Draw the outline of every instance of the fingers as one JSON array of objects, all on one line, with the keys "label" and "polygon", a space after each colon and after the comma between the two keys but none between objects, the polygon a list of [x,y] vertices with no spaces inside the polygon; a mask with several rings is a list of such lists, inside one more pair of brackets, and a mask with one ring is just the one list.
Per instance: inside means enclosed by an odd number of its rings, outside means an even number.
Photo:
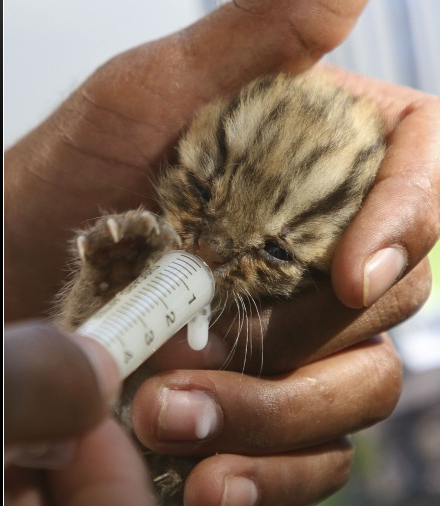
[{"label": "fingers", "polygon": [[61,470],[49,473],[48,478],[48,484],[51,490],[51,500],[58,505],[81,506],[88,504],[98,506],[118,506],[122,504],[128,506],[153,506],[157,505],[151,486],[151,481],[141,457],[127,434],[113,420],[109,419],[82,438],[78,444],[74,459],[69,466]]},{"label": "fingers", "polygon": [[[145,158],[152,164],[163,157],[165,152],[173,154],[170,149],[182,127],[202,104],[221,95],[236,91],[245,83],[260,75],[286,70],[296,73],[309,67],[346,37],[364,7],[366,0],[349,1],[265,0],[251,1],[244,0],[230,3],[183,31],[154,43],[141,46],[112,60],[97,72],[85,85],[77,98],[87,99],[78,106],[89,115],[95,124],[106,121],[104,132],[119,119],[124,124],[125,134],[138,149],[128,151],[128,143],[122,139],[111,147],[111,156],[118,161],[122,158],[116,151],[123,149],[124,158],[130,157],[130,169],[137,166],[145,168]],[[94,137],[84,135],[74,141],[102,155],[103,143],[95,147],[97,132]]]},{"label": "fingers", "polygon": [[342,486],[348,478],[352,455],[350,445],[345,441],[338,441],[303,452],[275,455],[263,458],[232,455],[216,455],[199,463],[188,478],[185,488],[185,503],[189,506],[230,506],[239,504],[249,506],[256,505],[263,506],[282,505],[297,506],[315,503]]},{"label": "fingers", "polygon": [[[413,268],[428,254],[440,235],[440,99],[395,86],[372,83],[369,94],[379,103],[389,136],[387,153],[378,174],[375,184],[358,215],[345,233],[335,253],[332,269],[332,279],[336,294],[343,303],[351,307],[369,306],[375,302],[399,279]],[[364,87],[360,78],[348,84],[355,90]]]},{"label": "fingers", "polygon": [[214,326],[213,331],[219,336],[226,337],[228,349],[232,350],[224,363],[228,369],[256,374],[281,374],[352,345],[387,330],[416,312],[426,300],[430,292],[431,280],[428,262],[422,262],[372,306],[361,310],[350,309],[338,301],[328,281],[322,283],[288,302],[259,307],[259,315],[250,303],[247,312],[251,316],[249,324],[242,325],[237,317],[231,327],[233,316],[225,317]]},{"label": "fingers", "polygon": [[226,368],[233,371],[275,375],[284,373],[339,351],[385,331],[411,316],[423,305],[430,293],[431,277],[428,261],[423,261],[372,306],[361,310],[350,309],[338,301],[328,281],[288,302],[260,307],[258,316],[254,305],[247,307],[249,321],[245,326],[233,315],[226,316],[211,329],[207,348],[200,352],[193,352],[187,345],[185,328],[149,359],[149,369],[155,372],[173,369],[213,369]]},{"label": "fingers", "polygon": [[[286,375],[267,378],[260,378],[224,371],[180,371],[168,372],[151,378],[141,386],[134,399],[132,409],[133,425],[138,438],[148,447],[160,453],[206,455],[218,452],[232,452],[250,455],[285,452],[335,439],[365,427],[389,415],[396,403],[401,390],[401,365],[389,340],[384,337],[363,344],[304,367]],[[311,424],[310,420],[325,422]]]},{"label": "fingers", "polygon": [[214,12],[214,13],[182,33],[179,56],[192,71],[206,79],[198,81],[201,86],[196,85],[204,95],[212,90],[217,94],[226,90],[230,91],[245,80],[250,80],[259,75],[287,69],[294,72],[298,72],[307,68],[320,59],[323,54],[333,49],[343,41],[353,27],[365,4],[366,0],[344,1],[270,0],[251,1],[247,0],[237,0]]},{"label": "fingers", "polygon": [[20,324],[7,326],[5,333],[5,440],[7,444],[19,444],[47,442],[72,437],[89,428],[108,413],[110,409],[110,400],[116,396],[119,383],[117,369],[111,358],[90,340],[73,341],[51,324],[42,322],[31,321]]}]

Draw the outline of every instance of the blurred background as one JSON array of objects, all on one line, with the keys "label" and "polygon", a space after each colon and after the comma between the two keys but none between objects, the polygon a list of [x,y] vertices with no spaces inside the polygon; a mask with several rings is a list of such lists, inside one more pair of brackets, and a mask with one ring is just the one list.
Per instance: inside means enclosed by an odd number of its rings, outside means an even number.
[{"label": "blurred background", "polygon": [[[131,47],[166,35],[190,24],[222,3],[214,0],[164,0],[156,2],[141,0],[4,0],[4,147],[8,147],[44,119],[89,75],[100,65],[113,56]],[[353,437],[357,450],[353,476],[343,490],[321,505],[328,506],[440,506],[440,242],[430,256],[433,271],[434,285],[430,300],[418,314],[391,332],[401,355],[405,368],[405,386],[399,405],[389,420]],[[354,31],[343,45],[327,56],[326,60],[364,74],[417,88],[440,96],[440,0],[370,0]]]}]

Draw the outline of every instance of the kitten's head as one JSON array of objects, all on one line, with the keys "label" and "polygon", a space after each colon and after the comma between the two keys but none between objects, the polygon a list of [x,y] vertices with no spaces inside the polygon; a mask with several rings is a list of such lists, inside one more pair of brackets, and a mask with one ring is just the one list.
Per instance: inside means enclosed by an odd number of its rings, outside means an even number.
[{"label": "kitten's head", "polygon": [[179,143],[179,162],[164,173],[158,188],[165,218],[181,236],[184,248],[199,255],[213,268],[219,294],[225,299],[226,295],[289,296],[310,281],[310,272],[314,270],[328,271],[336,241],[360,205],[374,178],[384,152],[384,139],[375,109],[365,101],[349,95],[338,87],[312,74],[296,78],[284,76],[262,78],[251,83],[232,99],[218,101],[201,108]]}]

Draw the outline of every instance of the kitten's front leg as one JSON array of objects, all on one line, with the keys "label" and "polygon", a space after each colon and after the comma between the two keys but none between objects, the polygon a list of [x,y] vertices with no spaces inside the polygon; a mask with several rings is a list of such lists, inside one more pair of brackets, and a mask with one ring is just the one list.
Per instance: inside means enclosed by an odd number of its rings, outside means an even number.
[{"label": "kitten's front leg", "polygon": [[76,243],[79,263],[79,268],[73,280],[61,296],[61,302],[58,314],[58,319],[61,325],[68,328],[76,328],[133,280],[162,253],[180,245],[180,238],[174,230],[162,220],[151,213],[142,209],[129,211],[121,214],[111,214],[99,218],[94,225],[78,234]]}]

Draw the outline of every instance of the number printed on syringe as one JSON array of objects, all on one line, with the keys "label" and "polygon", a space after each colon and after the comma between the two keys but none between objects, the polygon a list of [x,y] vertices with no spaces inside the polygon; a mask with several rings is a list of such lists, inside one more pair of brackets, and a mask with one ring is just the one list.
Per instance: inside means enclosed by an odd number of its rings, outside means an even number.
[{"label": "number printed on syringe", "polygon": [[210,312],[209,305],[213,297],[215,285],[213,275],[205,263],[199,258],[192,254],[180,251],[174,251],[163,256],[150,268],[143,273],[139,277],[78,329],[81,334],[96,339],[108,349],[117,363],[122,377],[126,378],[173,335],[188,322],[188,339],[190,346],[196,349],[202,349],[207,341]]}]

